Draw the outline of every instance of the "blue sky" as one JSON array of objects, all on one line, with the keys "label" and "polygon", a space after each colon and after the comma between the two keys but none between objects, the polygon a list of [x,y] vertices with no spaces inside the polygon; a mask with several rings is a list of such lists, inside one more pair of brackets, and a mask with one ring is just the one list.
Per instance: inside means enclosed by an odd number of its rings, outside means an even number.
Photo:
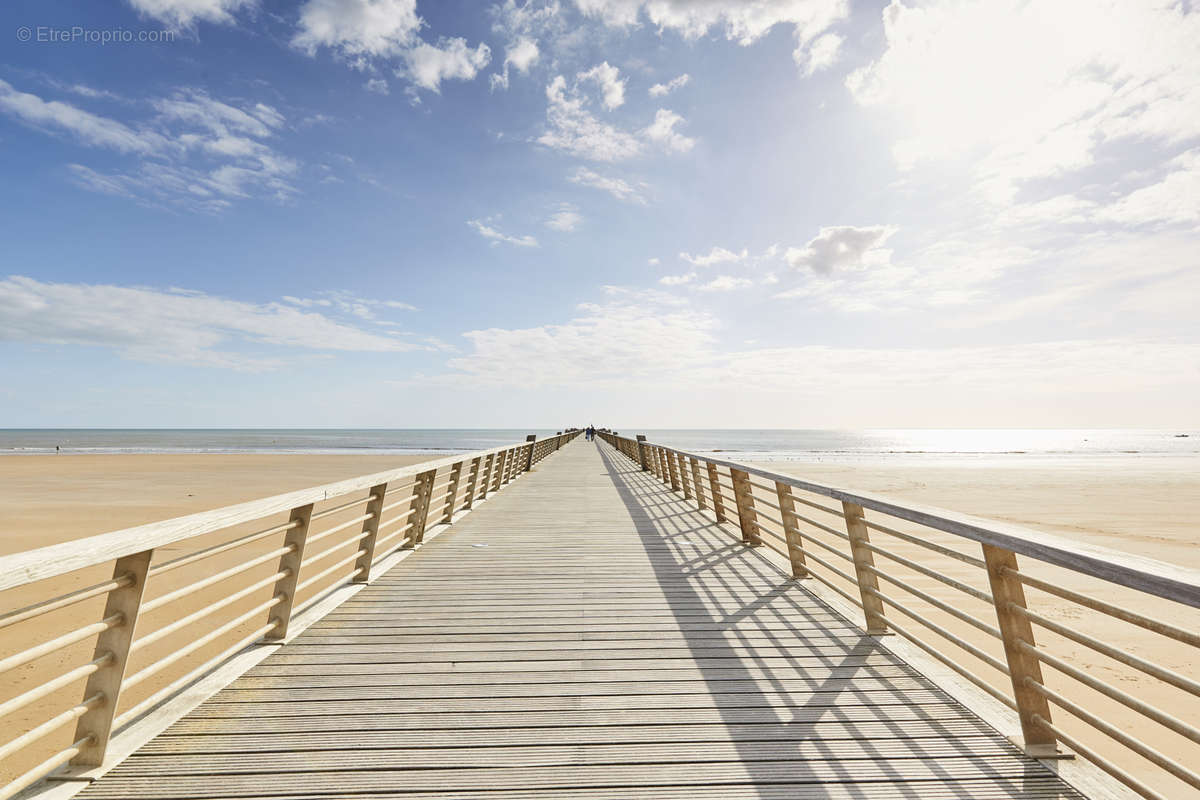
[{"label": "blue sky", "polygon": [[591,421],[616,427],[1191,426],[1200,407],[1200,48],[1200,12],[1173,2],[845,2],[841,0],[586,0],[428,3],[411,0],[135,0],[71,3],[42,1],[5,4],[0,55],[0,426],[552,426]]}]

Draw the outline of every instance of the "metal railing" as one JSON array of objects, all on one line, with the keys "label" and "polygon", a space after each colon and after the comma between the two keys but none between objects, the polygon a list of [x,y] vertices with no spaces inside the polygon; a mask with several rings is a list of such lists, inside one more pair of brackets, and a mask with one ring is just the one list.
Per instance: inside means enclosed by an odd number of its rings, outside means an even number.
[{"label": "metal railing", "polygon": [[[1200,572],[1011,525],[815,483],[748,465],[598,430],[601,439],[684,498],[735,527],[743,544],[771,549],[786,560],[795,579],[812,580],[861,611],[868,635],[897,635],[1018,715],[1023,749],[1034,758],[1058,758],[1078,753],[1142,796],[1166,800],[1200,787],[1200,774],[1193,768],[1200,756],[1200,683],[1196,676],[1199,654]],[[1087,631],[1072,621],[1083,609],[1129,625],[1150,640],[1137,650],[1156,652],[1168,649],[1182,669],[1169,667]],[[1128,691],[1081,665],[1080,648],[1109,660],[1123,673],[1104,668],[1136,688]],[[1127,590],[1156,600],[1163,609],[1157,617],[1134,610],[1113,592]],[[1056,568],[1068,571],[1094,588],[1070,588]],[[1163,702],[1148,702],[1146,688],[1132,680],[1149,679]],[[1051,610],[1030,608],[1025,591],[1037,593],[1039,604]],[[1018,555],[1041,569],[1018,564]]]},{"label": "metal railing", "polygon": [[[24,646],[0,659],[0,678],[18,691],[0,703],[0,731],[19,734],[0,743],[0,761],[21,760],[23,768],[0,791],[0,800],[8,799],[61,767],[84,768],[102,765],[111,736],[253,643],[282,641],[295,617],[348,583],[368,583],[380,562],[398,550],[421,546],[427,531],[505,487],[581,433],[573,429],[551,437],[474,452],[78,540],[0,558],[0,590],[5,597],[55,594],[0,615],[0,628]],[[104,579],[63,593],[64,585],[84,583]]]}]

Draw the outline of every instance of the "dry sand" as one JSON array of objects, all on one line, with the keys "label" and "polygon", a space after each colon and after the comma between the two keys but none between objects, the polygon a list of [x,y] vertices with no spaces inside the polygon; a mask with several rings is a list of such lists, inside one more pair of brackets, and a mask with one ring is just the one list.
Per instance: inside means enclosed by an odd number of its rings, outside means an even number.
[{"label": "dry sand", "polygon": [[[1199,569],[1195,520],[1200,519],[1200,463],[1176,457],[1070,461],[1014,466],[923,463],[874,466],[773,462],[762,466],[815,480],[1017,523]],[[282,455],[121,455],[113,456],[14,456],[0,459],[0,553],[18,551],[412,463],[423,457]],[[1032,592],[1029,600],[1035,609],[1194,678],[1193,653],[1139,630]],[[1130,691],[1192,723],[1200,718],[1200,703],[1073,643],[1047,635],[1039,640],[1100,678]],[[1200,748],[1137,718],[1109,700],[1084,694],[1090,709],[1119,721],[1121,728],[1191,764],[1200,760]],[[0,701],[91,657],[90,646],[82,646],[0,678]],[[1054,570],[1042,570],[1076,589],[1106,592],[1104,596],[1145,612],[1167,615],[1178,625],[1200,627],[1200,614],[1163,609],[1164,604]],[[246,558],[244,551],[162,575],[146,590],[151,597]],[[106,578],[104,571],[80,571],[51,589],[42,585],[36,597],[20,591],[0,594],[0,607],[9,608]],[[971,606],[940,583],[899,568],[894,574],[987,620],[990,608]],[[17,627],[0,631],[0,656],[46,638],[45,632]],[[916,600],[911,605],[999,655],[988,638]],[[933,563],[954,577],[984,589],[985,580],[970,567],[943,557]],[[220,586],[175,604],[170,616],[189,613],[229,591]],[[99,608],[79,606],[70,611],[75,617],[50,621],[61,630],[98,619]],[[5,741],[38,720],[22,711],[0,722]],[[0,766],[0,778],[13,775],[37,761],[34,752]],[[180,674],[169,671],[141,685],[133,703]],[[51,698],[56,711],[78,701],[81,684]],[[1105,749],[1144,776],[1157,771],[1115,749]],[[911,557],[932,555],[904,543],[887,542],[877,541]],[[162,553],[166,559],[211,542],[206,539]],[[47,743],[57,747],[41,751],[43,756],[69,743],[69,729]],[[139,655],[141,664],[151,662],[165,651],[151,648]],[[979,550],[946,537],[937,540],[974,554]],[[1170,797],[1191,797],[1176,784],[1165,786]],[[145,619],[143,633],[170,621]],[[1051,686],[1065,683],[1047,671]],[[180,643],[163,641],[166,652]]]}]

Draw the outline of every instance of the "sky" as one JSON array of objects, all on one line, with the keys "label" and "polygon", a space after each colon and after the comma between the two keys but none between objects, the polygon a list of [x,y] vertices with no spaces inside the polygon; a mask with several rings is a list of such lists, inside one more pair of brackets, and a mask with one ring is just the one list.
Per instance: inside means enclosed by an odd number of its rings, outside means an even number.
[{"label": "sky", "polygon": [[0,12],[0,427],[551,427],[592,423],[613,428],[1194,427],[1200,424],[1200,13],[1191,0],[945,2],[829,0],[112,0],[100,3],[15,0]]}]

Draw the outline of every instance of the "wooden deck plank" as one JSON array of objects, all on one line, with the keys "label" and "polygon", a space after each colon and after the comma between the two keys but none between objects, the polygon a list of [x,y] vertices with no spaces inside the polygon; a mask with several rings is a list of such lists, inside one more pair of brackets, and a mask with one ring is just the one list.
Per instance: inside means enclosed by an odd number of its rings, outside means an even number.
[{"label": "wooden deck plank", "polygon": [[605,798],[875,798],[1079,799],[1074,792],[886,649],[737,541],[730,526],[717,526],[622,460],[589,443],[577,442],[486,503],[159,736],[79,795],[82,800],[180,800],[184,798],[453,798],[601,800]]}]

